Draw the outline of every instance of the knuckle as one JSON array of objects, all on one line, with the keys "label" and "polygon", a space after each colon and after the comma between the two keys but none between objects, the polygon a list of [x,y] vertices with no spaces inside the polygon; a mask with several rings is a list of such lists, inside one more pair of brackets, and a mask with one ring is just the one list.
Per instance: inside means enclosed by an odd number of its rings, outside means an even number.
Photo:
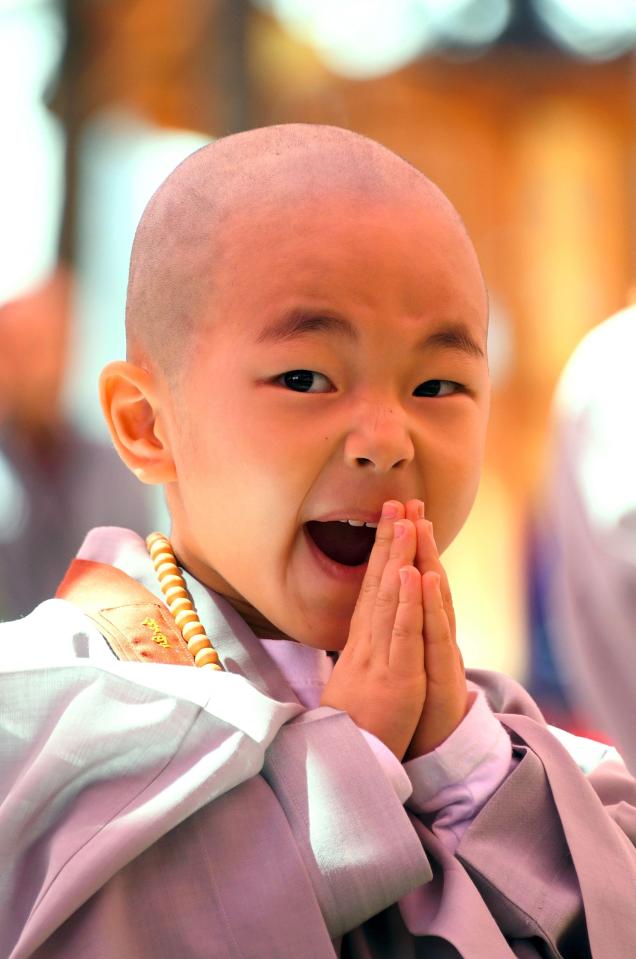
[{"label": "knuckle", "polygon": [[395,602],[395,597],[393,593],[384,588],[380,588],[377,593],[376,598],[376,606],[381,609],[389,609]]},{"label": "knuckle", "polygon": [[363,582],[360,593],[363,598],[368,598],[373,597],[380,587],[381,578],[377,575],[367,573],[367,576]]},{"label": "knuckle", "polygon": [[377,527],[374,545],[385,546],[391,543],[393,538],[392,527],[384,527],[386,528]]},{"label": "knuckle", "polygon": [[394,639],[409,639],[414,633],[413,628],[402,622],[396,621],[393,628],[392,635]]}]

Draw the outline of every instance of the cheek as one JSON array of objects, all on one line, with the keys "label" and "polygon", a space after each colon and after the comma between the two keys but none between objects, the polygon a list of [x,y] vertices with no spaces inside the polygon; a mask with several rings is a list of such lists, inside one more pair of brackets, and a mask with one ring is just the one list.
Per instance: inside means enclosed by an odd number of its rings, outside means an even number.
[{"label": "cheek", "polygon": [[427,518],[432,521],[436,541],[440,554],[448,547],[462,528],[469,514],[475,499],[479,483],[479,470],[469,472],[464,468],[462,472],[457,471],[450,474],[441,474],[426,483],[425,505]]},{"label": "cheek", "polygon": [[483,456],[483,431],[473,429],[463,432],[464,439],[460,441],[452,434],[430,455],[425,472],[426,513],[433,523],[436,540],[440,552],[447,548],[465,523],[476,496],[480,480]]},{"label": "cheek", "polygon": [[280,433],[266,417],[252,418],[248,409],[235,406],[222,410],[206,409],[207,415],[183,430],[174,431],[174,452],[180,498],[192,529],[200,536],[214,532],[225,537],[243,539],[248,528],[250,542],[259,541],[263,527],[271,537],[272,524],[279,524],[281,530],[290,524],[290,513],[298,510],[309,484],[307,476],[311,468],[308,439],[302,431]]}]

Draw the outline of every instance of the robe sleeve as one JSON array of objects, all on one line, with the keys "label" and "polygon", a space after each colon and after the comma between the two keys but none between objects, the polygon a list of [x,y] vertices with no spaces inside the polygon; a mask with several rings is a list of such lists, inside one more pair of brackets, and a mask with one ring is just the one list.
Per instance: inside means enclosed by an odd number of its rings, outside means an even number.
[{"label": "robe sleeve", "polygon": [[441,745],[427,754],[408,761],[404,766],[413,785],[413,793],[407,805],[412,812],[429,817],[433,814],[432,829],[450,851],[454,852],[460,840],[480,810],[519,762],[513,755],[509,736],[490,710],[483,692],[471,693],[473,699],[470,708],[461,723]]},{"label": "robe sleeve", "polygon": [[263,773],[283,808],[316,893],[330,935],[335,938],[375,915],[412,889],[429,881],[433,875],[418,837],[392,784],[361,733],[347,714],[326,707],[307,712],[285,725],[267,750]]},{"label": "robe sleeve", "polygon": [[469,678],[485,692],[491,708],[509,736],[517,764],[478,813],[461,838],[453,856],[431,829],[432,819],[419,815],[415,824],[433,867],[433,882],[408,893],[399,904],[401,918],[409,935],[449,943],[463,959],[478,955],[504,957],[531,956],[554,959],[607,959],[636,955],[636,849],[636,782],[614,751],[549,728],[533,700],[519,684],[500,674],[470,669]]},{"label": "robe sleeve", "polygon": [[509,733],[519,764],[481,811],[460,842],[455,856],[467,871],[505,936],[510,940],[540,940],[547,956],[580,959],[589,955],[601,959],[636,954],[636,850],[636,782],[613,751],[608,762],[602,760],[586,776],[573,757],[544,722],[531,698],[517,684],[505,679],[502,692],[483,674],[491,693],[491,705],[516,710],[496,714]]},{"label": "robe sleeve", "polygon": [[[65,603],[51,600],[21,622],[0,627],[0,862],[0,955],[23,959],[44,943],[59,942],[41,955],[137,956],[132,940],[143,933],[142,951],[155,936],[154,956],[173,956],[180,922],[182,942],[199,937],[191,955],[248,955],[238,944],[270,937],[276,957],[294,956],[286,947],[313,929],[313,945],[304,956],[332,956],[329,934],[361,921],[431,875],[427,858],[395,791],[361,734],[346,715],[327,709],[305,713],[299,703],[281,703],[266,696],[238,674],[201,672],[178,666],[117,662],[83,615]],[[282,936],[281,906],[288,899],[294,906],[298,936]],[[183,907],[201,898],[199,911],[171,914],[169,892],[174,888]],[[202,954],[200,944],[220,931],[222,939]],[[115,928],[121,940],[121,952],[112,951]],[[95,657],[72,656],[93,646]],[[181,838],[177,851],[170,840],[178,831]],[[250,883],[257,888],[257,899],[249,898]],[[237,834],[247,839],[240,853]]]},{"label": "robe sleeve", "polygon": [[191,690],[176,692],[183,678],[168,675],[183,668],[114,662],[111,670],[90,663],[4,671],[0,675],[3,720],[0,727],[0,955],[9,956],[20,939],[37,944],[114,873],[184,819],[260,772],[266,747],[285,720],[294,715],[298,707],[269,701],[238,676],[217,676],[207,689],[196,674],[190,678]]}]

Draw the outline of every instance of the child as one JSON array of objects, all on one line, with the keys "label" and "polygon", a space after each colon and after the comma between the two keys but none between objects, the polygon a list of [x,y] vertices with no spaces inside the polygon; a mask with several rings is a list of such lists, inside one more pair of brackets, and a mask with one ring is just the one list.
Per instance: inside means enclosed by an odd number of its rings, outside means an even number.
[{"label": "child", "polygon": [[[465,670],[455,640],[451,595],[439,557],[464,523],[477,489],[488,410],[487,299],[475,252],[456,211],[423,175],[380,145],[344,130],[293,124],[231,136],[189,157],[156,192],[141,221],[133,248],[127,309],[128,360],[108,365],[101,379],[102,403],[118,453],[142,482],[164,485],[172,521],[170,542],[114,528],[92,531],[57,598],[1,630],[3,667],[1,955],[11,957],[217,957],[277,959],[558,956],[616,959],[636,954],[636,785],[616,753],[547,728],[536,705],[515,682],[497,674]],[[118,662],[151,649],[162,662]]]}]

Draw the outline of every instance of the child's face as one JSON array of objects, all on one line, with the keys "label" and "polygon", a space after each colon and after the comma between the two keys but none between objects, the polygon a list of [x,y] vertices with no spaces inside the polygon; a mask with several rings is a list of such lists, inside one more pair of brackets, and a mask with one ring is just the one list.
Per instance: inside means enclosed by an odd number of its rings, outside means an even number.
[{"label": "child's face", "polygon": [[[327,649],[342,649],[366,566],[351,567],[342,579],[324,570],[310,547],[305,523],[327,517],[354,517],[362,509],[378,515],[385,499],[423,499],[441,553],[462,527],[475,497],[482,459],[489,398],[486,352],[487,312],[486,294],[473,248],[462,229],[446,210],[418,200],[375,202],[332,197],[318,204],[309,200],[234,216],[225,234],[223,257],[214,266],[209,323],[202,323],[177,399],[168,407],[166,425],[178,480],[166,489],[173,519],[172,541],[183,562],[194,574],[229,599],[263,635],[281,633],[309,645]],[[291,316],[339,318],[350,326],[357,339],[335,332],[310,332],[285,340],[257,340],[264,330]],[[291,370],[308,372],[284,378]]]}]

